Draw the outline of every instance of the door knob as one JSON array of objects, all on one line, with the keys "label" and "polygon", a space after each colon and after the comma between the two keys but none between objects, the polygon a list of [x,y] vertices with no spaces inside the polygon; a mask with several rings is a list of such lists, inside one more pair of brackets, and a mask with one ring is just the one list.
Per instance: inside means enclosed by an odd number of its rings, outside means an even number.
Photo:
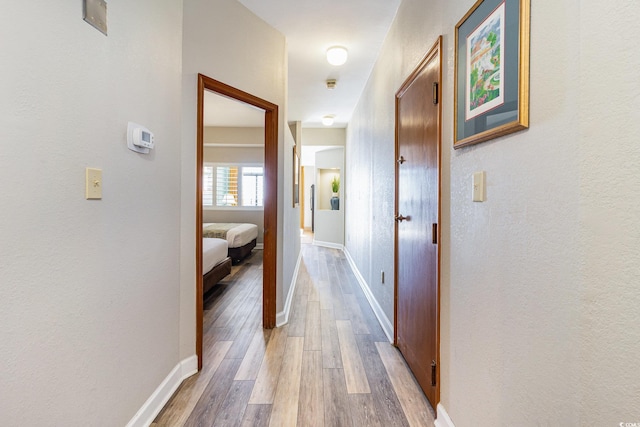
[{"label": "door knob", "polygon": [[407,216],[406,217],[402,215],[396,215],[394,219],[398,222],[401,222],[405,220],[409,220],[410,218],[411,217]]},{"label": "door knob", "polygon": [[403,156],[399,156],[401,157],[397,160],[398,163],[402,165],[406,160]]}]

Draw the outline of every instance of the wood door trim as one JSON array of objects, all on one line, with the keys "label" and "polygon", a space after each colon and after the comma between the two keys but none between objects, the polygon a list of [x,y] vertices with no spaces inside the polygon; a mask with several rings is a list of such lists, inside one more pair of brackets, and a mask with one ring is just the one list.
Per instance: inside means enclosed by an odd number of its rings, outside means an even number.
[{"label": "wood door trim", "polygon": [[196,211],[196,351],[198,358],[198,370],[202,370],[203,340],[203,288],[202,263],[202,187],[204,134],[204,96],[205,90],[213,91],[220,95],[252,105],[265,111],[264,147],[265,151],[264,208],[263,291],[263,327],[267,329],[274,328],[276,323],[276,287],[277,215],[278,143],[278,106],[272,103],[198,73],[197,116]]},{"label": "wood door trim", "polygon": [[[437,143],[438,195],[437,224],[441,223],[441,187],[442,165],[441,159],[442,155],[442,50],[442,34],[436,41],[413,71],[403,83],[396,93],[395,98],[395,159],[399,159],[399,103],[402,96],[432,59],[438,57],[438,79],[439,83],[437,129]],[[438,225],[437,247],[436,251],[437,255],[436,263],[437,267],[436,277],[437,289],[437,302],[436,352],[437,362],[436,373],[436,405],[440,400],[440,302],[440,268],[442,227]],[[397,325],[398,317],[398,223],[396,220],[394,227],[394,333],[393,342],[394,346],[398,347]],[[395,194],[394,213],[398,215],[399,203],[398,197],[399,191],[399,163],[395,161]]]}]

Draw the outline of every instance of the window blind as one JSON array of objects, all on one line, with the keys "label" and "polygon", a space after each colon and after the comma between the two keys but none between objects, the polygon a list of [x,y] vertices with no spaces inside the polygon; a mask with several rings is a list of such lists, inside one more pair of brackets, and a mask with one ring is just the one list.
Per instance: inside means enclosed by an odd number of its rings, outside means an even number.
[{"label": "window blind", "polygon": [[203,206],[208,207],[231,207],[235,206],[246,207],[262,207],[264,195],[264,167],[253,165],[205,164],[203,168]]},{"label": "window blind", "polygon": [[230,166],[216,166],[216,206],[238,206],[238,191],[239,187],[238,182],[238,167]]}]

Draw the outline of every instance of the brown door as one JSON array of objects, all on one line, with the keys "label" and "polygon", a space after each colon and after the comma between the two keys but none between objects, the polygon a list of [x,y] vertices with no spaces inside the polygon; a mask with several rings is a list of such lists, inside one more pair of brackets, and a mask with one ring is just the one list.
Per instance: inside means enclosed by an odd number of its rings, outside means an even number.
[{"label": "brown door", "polygon": [[396,94],[396,234],[396,343],[434,409],[439,401],[438,373],[439,335],[439,310],[438,297],[439,269],[438,230],[440,195],[440,101],[441,53],[439,40]]}]

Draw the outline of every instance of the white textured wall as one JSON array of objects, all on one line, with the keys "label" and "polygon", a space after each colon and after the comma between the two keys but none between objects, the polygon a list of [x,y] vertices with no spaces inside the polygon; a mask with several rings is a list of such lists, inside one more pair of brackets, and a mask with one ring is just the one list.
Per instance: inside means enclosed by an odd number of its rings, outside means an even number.
[{"label": "white textured wall", "polygon": [[[388,317],[393,315],[393,286],[376,283],[378,265],[391,271],[393,264],[393,94],[439,35],[443,33],[443,167],[441,319],[441,400],[456,426],[611,425],[637,421],[640,410],[640,359],[637,354],[640,331],[637,313],[640,302],[640,252],[640,195],[637,97],[640,93],[636,70],[640,64],[633,49],[640,8],[630,0],[605,7],[577,2],[537,2],[532,5],[530,130],[460,150],[452,150],[454,26],[475,1],[434,1],[404,0],[347,133],[347,202],[347,247]],[[470,199],[472,172],[487,172],[487,202],[474,204]],[[598,83],[600,75],[606,75],[606,84]]]},{"label": "white textured wall", "polygon": [[284,183],[292,171],[291,161],[287,162],[285,156],[289,147],[285,142],[286,84],[286,46],[284,37],[253,14],[235,0],[184,0],[183,43],[182,153],[181,246],[181,357],[187,357],[195,353],[195,182],[197,74],[200,73],[279,105],[279,125],[278,142],[280,149],[278,163],[279,167],[278,202],[277,298],[278,311],[282,309],[284,283],[288,287],[296,260],[289,257],[283,258],[283,245],[293,224],[284,221],[286,208],[291,210],[291,191]]},{"label": "white textured wall", "polygon": [[[82,20],[82,2],[40,2],[36,7],[29,2],[3,1],[3,24],[0,28],[0,127],[3,131],[0,146],[0,331],[0,423],[4,426],[48,425],[81,426],[121,426],[127,423],[179,360],[179,281],[180,119],[182,2],[141,0],[136,2],[110,1],[108,8],[109,36],[105,36]],[[144,124],[156,134],[156,148],[147,156],[126,149],[126,127],[129,120]],[[85,166],[103,169],[103,200],[88,201],[84,199]]]},{"label": "white textured wall", "polygon": [[278,269],[282,268],[282,291],[278,287],[277,304],[277,313],[284,313],[284,304],[292,287],[293,275],[300,252],[301,239],[300,236],[300,206],[293,208],[293,147],[295,143],[293,136],[288,127],[284,129],[284,171],[278,176],[284,187],[282,197],[284,201],[284,205],[282,208],[284,227],[280,229],[279,236],[279,247],[282,247],[283,263],[278,265]]},{"label": "white textured wall", "polygon": [[[579,2],[537,4],[532,8],[531,27],[530,130],[451,153],[450,183],[451,189],[449,217],[450,255],[442,268],[450,274],[449,283],[443,282],[448,309],[442,313],[451,324],[443,331],[449,379],[443,382],[443,403],[458,426],[475,425],[480,419],[484,425],[582,425],[579,410],[578,351],[580,343],[579,313],[583,288],[580,265],[583,254],[579,236],[579,194],[580,172],[577,155],[580,149],[578,116],[579,88],[577,78],[579,62],[575,41],[580,36],[574,14]],[[487,172],[487,203],[470,202],[471,174],[479,169]],[[452,104],[450,96],[444,143],[450,148],[452,140]],[[450,5],[452,27],[471,4]],[[453,80],[451,63],[447,70],[448,82]],[[561,27],[563,31],[547,31]]]},{"label": "white textured wall", "polygon": [[[603,8],[589,2],[581,2],[580,35],[580,142],[577,152],[580,163],[580,197],[579,216],[585,256],[581,261],[585,285],[580,312],[581,334],[580,370],[583,399],[581,412],[593,417],[594,425],[618,425],[621,421],[640,423],[640,308],[640,143],[640,111],[637,106],[640,95],[640,81],[637,74],[640,67],[640,59],[637,54],[637,31],[640,20],[640,7],[636,1],[624,0]],[[607,85],[594,84],[594,75],[607,74]]]}]

